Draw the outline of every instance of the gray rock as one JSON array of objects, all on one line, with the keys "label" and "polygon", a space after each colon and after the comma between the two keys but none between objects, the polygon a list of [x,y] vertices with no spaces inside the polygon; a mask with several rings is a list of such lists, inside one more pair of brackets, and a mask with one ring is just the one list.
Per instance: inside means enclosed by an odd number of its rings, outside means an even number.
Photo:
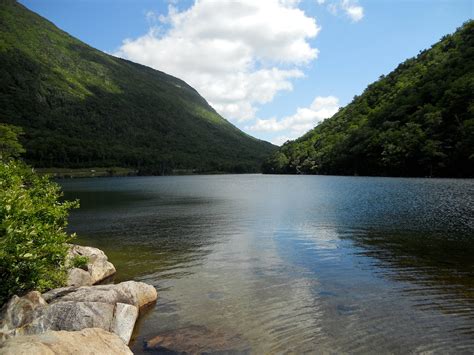
[{"label": "gray rock", "polygon": [[2,309],[0,316],[0,331],[4,330],[5,331],[20,327],[32,321],[34,316],[34,311],[37,309],[44,308],[48,305],[39,292],[35,291],[31,291],[23,297],[13,296],[7,304]]},{"label": "gray rock", "polygon": [[[112,275],[115,271],[114,266],[107,260],[107,256],[100,250],[95,248],[72,245],[68,254],[69,261],[76,255],[86,256],[90,259],[86,270],[75,268],[71,269],[68,276],[68,287],[50,290],[42,295],[38,292],[33,291],[22,297],[14,296],[0,312],[0,341],[4,341],[10,338],[18,336],[25,337],[53,331],[78,331],[88,328],[98,328],[116,333],[123,342],[127,344],[130,340],[139,312],[139,308],[153,302],[157,299],[157,291],[153,286],[140,282],[130,281],[117,284],[89,286]],[[46,351],[48,342],[40,344],[37,351]],[[24,350],[33,353],[37,353],[35,347],[30,350]],[[24,349],[30,349],[28,344]],[[68,332],[59,332],[64,335]]]},{"label": "gray rock", "polygon": [[[70,245],[67,257],[69,261],[78,256],[85,256],[88,258],[87,271],[90,276],[90,281],[82,276],[82,278],[72,277],[77,275],[71,275],[71,273],[79,274],[79,272],[70,272],[70,276],[68,280],[68,286],[79,286],[95,284],[115,274],[116,270],[113,264],[109,262],[107,257],[103,251],[99,249],[91,247],[75,245]],[[81,279],[89,283],[87,284],[83,284],[79,285],[77,284]],[[69,281],[74,282],[72,285]]]},{"label": "gray rock", "polygon": [[137,307],[130,305],[121,303],[117,303],[115,310],[114,317],[111,326],[110,331],[118,335],[126,344],[128,344],[132,335],[136,320],[137,320],[139,312]]},{"label": "gray rock", "polygon": [[12,338],[0,344],[0,354],[5,355],[38,355],[69,354],[86,355],[97,354],[110,355],[133,354],[130,350],[118,336],[102,329],[91,328],[73,332],[61,331],[50,331],[42,334]]},{"label": "gray rock", "polygon": [[68,274],[67,285],[72,286],[89,286],[93,284],[91,274],[90,276],[89,272],[78,268],[73,268],[69,270]]},{"label": "gray rock", "polygon": [[50,303],[55,300],[71,292],[74,292],[79,287],[70,286],[69,287],[65,287],[53,289],[42,294],[43,299],[48,303]]},{"label": "gray rock", "polygon": [[32,322],[20,328],[16,328],[15,335],[27,335],[44,333],[49,330],[58,330],[75,331],[87,328],[100,328],[109,331],[113,322],[115,306],[111,304],[98,302],[57,302],[46,307],[35,310]]},{"label": "gray rock", "polygon": [[58,302],[71,301],[96,302],[100,302],[112,304],[123,303],[141,307],[157,300],[157,290],[152,286],[142,282],[128,281],[119,284],[88,286],[76,288],[63,288],[53,292],[48,292],[44,294],[45,299],[52,303]]},{"label": "gray rock", "polygon": [[76,331],[87,328],[99,328],[116,333],[127,345],[130,340],[139,311],[139,307],[156,300],[157,293],[154,287],[140,282],[129,281],[115,285],[107,285],[76,287],[66,287],[49,291],[44,294],[44,298],[37,292],[32,292],[21,298],[14,296],[3,311],[3,315],[0,325],[0,341],[14,336],[39,334],[50,330],[55,331],[61,330]]}]

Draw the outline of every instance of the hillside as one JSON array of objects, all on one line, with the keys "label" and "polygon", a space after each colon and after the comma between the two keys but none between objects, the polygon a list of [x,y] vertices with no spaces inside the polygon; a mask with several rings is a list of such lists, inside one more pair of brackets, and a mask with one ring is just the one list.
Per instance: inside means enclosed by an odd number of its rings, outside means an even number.
[{"label": "hillside", "polygon": [[421,52],[416,58],[408,59],[389,74],[368,86],[364,92],[332,117],[326,120],[297,140],[286,143],[264,163],[264,173],[297,173],[320,174],[412,176],[437,176],[474,177],[474,20],[466,23],[453,34],[444,37],[429,49]]},{"label": "hillside", "polygon": [[166,173],[176,169],[194,169],[198,171],[258,171],[263,160],[276,148],[269,143],[258,140],[244,133],[223,118],[191,87],[181,80],[159,71],[105,54],[68,35],[53,24],[12,0],[0,0],[0,122],[21,126],[25,132],[23,143],[26,149],[25,160],[37,167],[101,167],[116,166],[137,168],[146,173]]}]

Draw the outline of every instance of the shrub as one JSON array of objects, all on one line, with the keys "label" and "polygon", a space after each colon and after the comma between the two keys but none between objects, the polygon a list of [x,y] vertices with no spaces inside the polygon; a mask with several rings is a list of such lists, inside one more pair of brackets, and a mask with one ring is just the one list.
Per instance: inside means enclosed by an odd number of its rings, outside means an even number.
[{"label": "shrub", "polygon": [[68,248],[67,244],[75,236],[67,234],[65,230],[69,209],[79,206],[77,202],[59,202],[62,194],[59,186],[48,178],[39,176],[23,162],[8,159],[0,161],[0,305],[7,301],[13,294],[22,294],[34,288],[40,292],[63,285],[66,279],[66,270],[65,261]]},{"label": "shrub", "polygon": [[89,260],[90,259],[86,256],[77,255],[73,257],[71,261],[71,266],[74,268],[78,268],[82,269],[87,270],[87,267]]}]

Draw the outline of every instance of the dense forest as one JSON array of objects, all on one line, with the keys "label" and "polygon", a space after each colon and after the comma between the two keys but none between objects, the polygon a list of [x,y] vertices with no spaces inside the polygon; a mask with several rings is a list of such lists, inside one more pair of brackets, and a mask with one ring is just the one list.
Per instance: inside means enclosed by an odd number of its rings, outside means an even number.
[{"label": "dense forest", "polygon": [[287,142],[264,163],[263,170],[268,173],[336,174],[347,175],[428,176],[474,177],[474,21],[468,21],[452,35],[447,35],[429,49],[420,52],[418,56],[405,61],[389,74],[368,86],[364,92],[344,108],[295,141]]},{"label": "dense forest", "polygon": [[100,52],[65,33],[51,23],[12,0],[0,0],[0,122],[11,124],[21,127],[25,133],[22,142],[26,150],[25,160],[36,167],[133,167],[144,173],[160,174],[170,173],[175,169],[187,169],[199,172],[208,171],[246,172],[259,170],[262,162],[276,147],[245,134],[223,118],[191,87],[181,80],[156,70]]}]

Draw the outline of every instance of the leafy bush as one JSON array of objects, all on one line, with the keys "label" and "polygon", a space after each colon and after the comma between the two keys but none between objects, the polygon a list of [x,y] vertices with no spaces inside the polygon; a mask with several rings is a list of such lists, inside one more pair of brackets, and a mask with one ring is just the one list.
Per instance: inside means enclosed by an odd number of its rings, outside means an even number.
[{"label": "leafy bush", "polygon": [[22,294],[32,289],[42,291],[63,285],[66,279],[66,271],[65,260],[68,248],[66,243],[72,241],[73,235],[68,235],[65,231],[69,209],[78,206],[77,202],[60,202],[61,192],[59,185],[50,181],[47,177],[40,177],[29,167],[25,163],[9,159],[0,160],[0,304],[4,303],[14,294]]},{"label": "leafy bush", "polygon": [[0,160],[5,160],[10,158],[17,157],[22,153],[26,152],[18,140],[18,136],[22,134],[22,129],[18,127],[1,123],[0,124]]},{"label": "leafy bush", "polygon": [[75,268],[78,268],[82,269],[87,270],[87,265],[89,261],[89,258],[86,256],[77,255],[73,257],[71,261],[71,266]]}]

